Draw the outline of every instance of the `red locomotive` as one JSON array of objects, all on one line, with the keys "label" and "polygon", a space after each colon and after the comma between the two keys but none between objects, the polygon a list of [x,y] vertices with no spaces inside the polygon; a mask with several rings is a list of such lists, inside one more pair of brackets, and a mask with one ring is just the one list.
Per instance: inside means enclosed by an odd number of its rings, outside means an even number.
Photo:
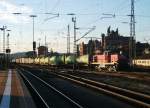
[{"label": "red locomotive", "polygon": [[109,52],[105,52],[104,54],[97,55],[93,55],[92,58],[91,64],[94,65],[95,68],[100,71],[104,70],[111,71],[117,71],[118,69],[122,69],[127,67],[128,65],[128,61],[127,57],[124,56],[120,54],[110,54]]}]

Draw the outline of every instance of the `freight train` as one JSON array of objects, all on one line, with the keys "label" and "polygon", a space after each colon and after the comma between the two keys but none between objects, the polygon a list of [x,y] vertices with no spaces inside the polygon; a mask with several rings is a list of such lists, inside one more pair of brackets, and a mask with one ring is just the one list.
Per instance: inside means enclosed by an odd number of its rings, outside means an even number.
[{"label": "freight train", "polygon": [[119,70],[123,68],[127,68],[128,64],[129,63],[127,58],[125,56],[118,54],[111,54],[108,52],[103,53],[105,54],[100,54],[89,56],[90,55],[85,55],[76,57],[75,55],[63,55],[65,54],[59,55],[55,55],[47,57],[43,57],[29,58],[18,58],[12,61],[16,63],[27,64],[32,64],[41,65],[58,66],[67,66],[71,65],[71,66],[75,64],[75,65],[80,66],[84,66],[89,67],[89,66],[99,71],[115,71]]}]

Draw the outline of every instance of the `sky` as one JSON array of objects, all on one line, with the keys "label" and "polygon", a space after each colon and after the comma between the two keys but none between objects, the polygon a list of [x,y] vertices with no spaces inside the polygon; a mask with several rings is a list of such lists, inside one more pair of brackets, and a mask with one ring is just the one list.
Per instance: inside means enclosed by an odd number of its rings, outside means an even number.
[{"label": "sky", "polygon": [[[34,29],[35,35],[35,41],[37,42],[37,46],[45,44],[45,36],[46,38],[46,42],[50,50],[52,47],[53,51],[62,52],[66,52],[66,47],[67,25],[70,24],[71,37],[73,37],[73,23],[71,19],[74,16],[66,15],[70,13],[74,13],[76,18],[77,23],[77,27],[80,28],[77,32],[77,38],[79,38],[85,34],[88,30],[94,26],[97,28],[86,36],[89,37],[96,37],[101,38],[101,33],[106,33],[108,26],[115,30],[117,28],[119,29],[119,33],[124,36],[129,36],[130,32],[130,25],[129,27],[130,17],[127,15],[130,15],[130,8],[131,0],[0,0],[0,28],[6,25],[9,31],[10,37],[10,46],[12,53],[16,52],[20,52],[32,50],[32,31],[33,33],[32,27],[33,21],[30,15],[36,15],[34,21],[35,31]],[[135,0],[135,4],[136,34],[136,40],[143,42],[150,42],[150,14],[149,9],[150,11],[149,3],[150,5],[150,0]],[[4,32],[0,31],[0,52],[2,52],[2,45],[3,33]],[[79,43],[83,41],[87,42],[89,38],[84,38],[77,42]],[[71,52],[73,48],[73,38],[71,38]],[[12,13],[22,13],[18,15]],[[115,18],[111,16],[115,14]],[[122,23],[126,21],[128,23]],[[59,13],[59,17],[57,16]],[[8,32],[7,30],[6,36]]]}]

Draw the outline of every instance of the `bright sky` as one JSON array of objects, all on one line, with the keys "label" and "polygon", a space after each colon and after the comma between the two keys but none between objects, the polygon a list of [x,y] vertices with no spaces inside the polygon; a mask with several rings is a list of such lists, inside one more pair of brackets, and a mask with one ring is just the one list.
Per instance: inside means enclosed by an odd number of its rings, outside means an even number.
[{"label": "bright sky", "polygon": [[[45,36],[46,36],[48,47],[53,49],[55,51],[62,52],[66,52],[66,43],[67,29],[67,25],[70,24],[71,30],[71,36],[73,36],[73,24],[71,20],[71,16],[65,14],[71,13],[75,13],[77,20],[77,27],[84,28],[90,28],[96,25],[96,30],[95,30],[86,36],[91,37],[101,37],[101,33],[106,33],[107,28],[110,24],[113,29],[119,28],[119,33],[122,35],[129,36],[129,24],[125,24],[121,22],[129,22],[130,20],[129,16],[130,12],[130,4],[131,0],[0,0],[0,28],[4,25],[11,30],[10,35],[10,47],[12,50],[12,52],[20,52],[30,50],[32,50],[32,19],[28,16],[33,14],[38,16],[35,19],[35,41],[37,41],[37,47],[39,42],[39,39],[41,39],[40,43],[44,45]],[[136,39],[143,42],[150,39],[150,14],[149,9],[150,11],[149,3],[150,5],[150,0],[135,0],[136,27]],[[84,33],[88,31],[88,29],[81,29],[77,31],[77,38],[81,37]],[[114,14],[117,16],[114,18],[102,18],[105,17],[111,17],[109,16],[103,15],[103,13],[108,14]],[[2,31],[0,31],[0,52],[2,52]],[[23,13],[20,15],[15,15],[11,13]],[[73,39],[71,39],[71,49],[72,47]],[[86,41],[89,39],[83,39],[80,41]],[[44,13],[52,13],[55,15],[46,14]],[[59,17],[55,17],[58,13],[60,14]]]}]

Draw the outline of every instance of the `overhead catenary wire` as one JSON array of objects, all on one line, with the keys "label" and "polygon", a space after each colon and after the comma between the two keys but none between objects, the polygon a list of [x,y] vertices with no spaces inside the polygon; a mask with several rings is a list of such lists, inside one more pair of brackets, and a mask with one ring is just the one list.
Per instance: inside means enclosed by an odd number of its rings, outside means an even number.
[{"label": "overhead catenary wire", "polygon": [[57,0],[53,7],[52,8],[50,12],[53,12],[59,4],[61,0]]}]

